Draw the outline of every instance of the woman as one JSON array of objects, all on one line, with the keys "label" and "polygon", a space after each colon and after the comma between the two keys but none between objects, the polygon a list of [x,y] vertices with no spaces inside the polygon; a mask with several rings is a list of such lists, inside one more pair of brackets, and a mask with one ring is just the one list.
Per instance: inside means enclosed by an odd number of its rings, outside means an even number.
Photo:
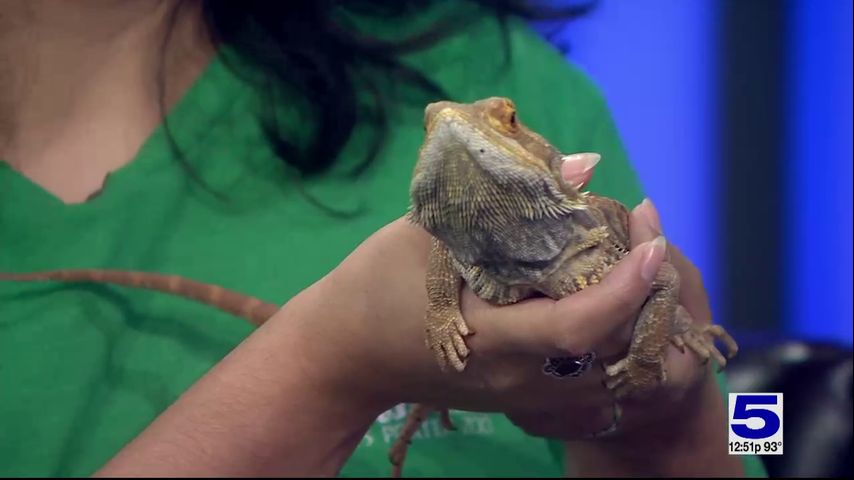
[{"label": "woman", "polygon": [[[474,330],[472,368],[462,375],[442,375],[423,345],[424,277],[429,243],[425,233],[400,220],[407,206],[408,183],[421,137],[423,106],[439,97],[465,101],[496,95],[513,97],[527,123],[567,152],[596,151],[604,158],[592,180],[593,165],[570,161],[565,176],[633,206],[642,199],[603,100],[591,83],[526,28],[510,4],[387,2],[136,2],[101,0],[70,2],[6,0],[0,20],[0,192],[0,264],[6,272],[81,267],[123,268],[176,274],[220,285],[284,305],[278,314],[255,332],[246,322],[189,301],[150,292],[95,286],[2,283],[0,464],[4,475],[308,475],[383,476],[391,470],[386,455],[403,421],[407,402],[433,402],[471,411],[453,413],[458,432],[443,432],[430,420],[409,451],[404,476],[458,475],[745,474],[740,458],[726,456],[724,403],[713,376],[690,357],[673,353],[668,364],[673,386],[648,402],[627,407],[619,430],[607,439],[588,441],[586,436],[611,425],[611,405],[597,368],[572,381],[555,381],[539,372],[544,355],[593,350],[604,357],[625,347],[631,320],[649,288],[643,272],[657,268],[665,254],[654,209],[647,201],[632,214],[634,252],[601,284],[562,302],[539,300],[498,310],[465,293],[464,314]],[[669,250],[685,276],[683,300],[700,322],[710,320],[698,274],[672,245]],[[400,42],[401,33],[435,32]]]}]

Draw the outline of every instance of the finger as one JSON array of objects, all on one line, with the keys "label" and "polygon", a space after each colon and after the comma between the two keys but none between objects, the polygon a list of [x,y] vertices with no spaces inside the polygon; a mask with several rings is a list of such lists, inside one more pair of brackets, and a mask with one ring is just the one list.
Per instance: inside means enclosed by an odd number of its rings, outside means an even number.
[{"label": "finger", "polygon": [[[703,324],[708,324],[711,320],[711,310],[700,272],[684,255],[675,245],[669,243],[667,253],[668,261],[674,265],[679,273],[680,279],[680,302],[688,311],[694,320]],[[659,213],[652,202],[647,198],[631,212],[630,221],[630,231],[631,241],[633,245],[645,242],[661,234],[662,230]]]},{"label": "finger", "polygon": [[600,154],[592,153],[578,153],[576,154],[568,155],[563,158],[563,163],[561,167],[561,174],[563,178],[575,188],[581,188],[589,182],[593,174],[594,168],[601,158]]},{"label": "finger", "polygon": [[694,322],[702,325],[710,323],[712,315],[707,293],[705,289],[701,274],[694,264],[683,254],[679,248],[674,245],[669,245],[668,250],[669,262],[672,263],[679,273],[680,279],[680,302],[689,312]]},{"label": "finger", "polygon": [[610,401],[602,401],[597,405],[571,409],[567,411],[553,410],[531,410],[508,412],[504,414],[508,420],[531,436],[567,441],[587,439],[593,434],[603,431],[613,424],[615,417],[621,414],[616,406]]},{"label": "finger", "polygon": [[[469,318],[475,330],[480,332],[481,339],[492,338],[492,345],[484,345],[479,348],[494,348],[501,351],[553,356],[581,354],[599,347],[618,329],[633,321],[647,296],[653,279],[664,258],[667,243],[660,237],[633,250],[612,269],[600,283],[557,301],[540,298],[502,307],[475,309]],[[491,331],[491,335],[483,335],[487,330]]]},{"label": "finger", "polygon": [[644,199],[641,203],[632,210],[630,217],[629,232],[630,230],[631,246],[634,247],[642,243],[649,241],[662,234],[662,229],[658,212],[650,199]]}]

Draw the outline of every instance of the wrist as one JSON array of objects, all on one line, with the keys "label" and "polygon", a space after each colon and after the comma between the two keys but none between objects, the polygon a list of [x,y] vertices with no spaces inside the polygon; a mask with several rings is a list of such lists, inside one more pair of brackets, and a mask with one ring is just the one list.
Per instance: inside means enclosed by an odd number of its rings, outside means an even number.
[{"label": "wrist", "polygon": [[345,425],[359,425],[368,424],[384,411],[392,406],[382,386],[383,371],[375,367],[371,346],[365,340],[365,317],[366,307],[343,298],[333,275],[323,279],[291,301],[268,324],[277,331],[272,336],[290,339],[293,368],[302,377],[298,384],[309,386],[310,390],[306,394],[315,397],[321,407],[331,411],[336,411]]},{"label": "wrist", "polygon": [[401,221],[392,223],[369,238],[341,264],[317,284],[316,302],[324,301],[324,316],[343,320],[335,325],[315,323],[312,343],[327,352],[319,356],[325,361],[335,359],[328,368],[332,376],[329,383],[345,390],[347,395],[355,396],[372,411],[381,413],[401,403],[443,403],[451,387],[446,376],[442,376],[432,352],[425,346],[423,318],[427,307],[423,276],[407,274],[426,270],[429,237],[422,230]]}]

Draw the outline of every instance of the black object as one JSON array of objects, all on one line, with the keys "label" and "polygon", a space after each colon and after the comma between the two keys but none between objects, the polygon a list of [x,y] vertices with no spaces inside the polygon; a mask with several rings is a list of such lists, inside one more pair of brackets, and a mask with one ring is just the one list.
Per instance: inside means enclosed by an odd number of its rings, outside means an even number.
[{"label": "black object", "polygon": [[567,377],[577,377],[589,370],[595,358],[595,354],[593,352],[574,357],[569,357],[547,358],[543,368],[543,373],[549,375],[560,378]]},{"label": "black object", "polygon": [[829,343],[792,340],[784,340],[742,345],[738,354],[729,364],[726,370],[730,392],[783,393],[784,454],[761,456],[770,477],[835,477],[852,478],[852,354],[852,350],[846,346]]}]

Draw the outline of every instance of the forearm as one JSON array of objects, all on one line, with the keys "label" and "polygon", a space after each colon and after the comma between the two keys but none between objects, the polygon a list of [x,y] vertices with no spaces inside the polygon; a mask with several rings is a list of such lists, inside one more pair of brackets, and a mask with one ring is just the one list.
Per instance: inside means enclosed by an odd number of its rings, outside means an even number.
[{"label": "forearm", "polygon": [[302,332],[301,306],[294,303],[259,329],[194,385],[175,403],[100,471],[96,476],[330,476],[335,475],[357,445],[377,412],[353,395],[341,395],[334,383],[323,378],[327,370],[316,364],[314,355],[306,355],[305,345],[311,337]]},{"label": "forearm", "polygon": [[729,455],[727,451],[726,405],[713,376],[709,375],[694,399],[685,399],[695,403],[683,413],[667,418],[658,425],[652,425],[636,432],[629,438],[591,442],[573,442],[567,444],[566,451],[570,471],[566,472],[570,476],[649,476],[664,477],[699,476],[744,477],[744,468],[740,457]]}]

